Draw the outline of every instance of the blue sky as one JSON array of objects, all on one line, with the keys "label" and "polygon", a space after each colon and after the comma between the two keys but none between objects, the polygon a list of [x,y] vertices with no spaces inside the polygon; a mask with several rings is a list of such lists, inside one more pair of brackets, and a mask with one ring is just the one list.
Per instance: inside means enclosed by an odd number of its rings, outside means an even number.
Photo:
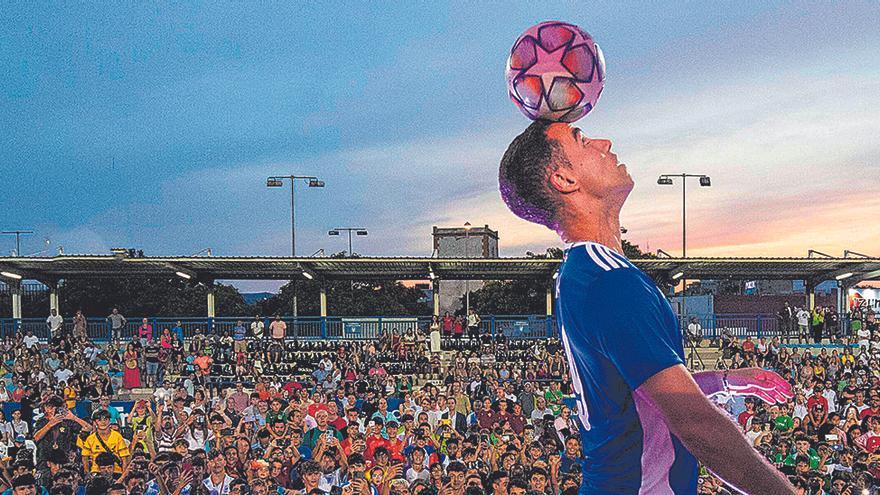
[{"label": "blue sky", "polygon": [[[880,208],[880,139],[880,29],[880,6],[874,2],[806,3],[736,2],[689,3],[553,2],[494,3],[486,2],[325,2],[84,5],[25,2],[5,5],[0,14],[0,156],[0,228],[32,228],[38,233],[25,241],[24,254],[41,250],[44,237],[69,253],[106,253],[115,246],[139,247],[149,254],[189,254],[209,246],[219,255],[281,255],[289,253],[289,197],[286,190],[266,189],[266,175],[295,173],[319,175],[327,183],[325,190],[298,188],[298,253],[347,250],[345,241],[325,235],[329,228],[349,225],[369,228],[370,236],[356,239],[355,251],[370,255],[429,255],[431,225],[487,224],[501,232],[501,254],[510,256],[556,244],[553,233],[514,218],[497,196],[497,163],[508,142],[528,123],[506,98],[503,68],[510,45],[528,25],[555,18],[579,24],[601,44],[607,61],[607,86],[596,109],[579,123],[586,133],[610,138],[638,184],[622,216],[632,241],[675,252],[680,248],[680,189],[656,186],[658,173],[685,172],[711,174],[714,187],[689,194],[689,255],[804,255],[809,248],[838,253],[845,249],[880,255],[880,226],[870,220]],[[14,245],[12,238],[0,238],[0,252],[7,254]]]}]

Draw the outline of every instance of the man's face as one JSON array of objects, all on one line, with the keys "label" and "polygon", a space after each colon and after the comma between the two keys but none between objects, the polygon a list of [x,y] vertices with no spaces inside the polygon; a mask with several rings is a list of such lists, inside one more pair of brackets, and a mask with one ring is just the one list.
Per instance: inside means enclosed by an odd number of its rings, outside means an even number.
[{"label": "man's face", "polygon": [[226,467],[226,459],[222,455],[216,457],[210,461],[210,467],[212,474],[219,474],[224,472]]},{"label": "man's face", "polygon": [[543,493],[545,489],[546,481],[546,477],[540,474],[535,474],[531,475],[529,482],[531,490],[537,491]]},{"label": "man's face", "polygon": [[454,490],[460,490],[464,485],[466,478],[466,472],[454,471],[449,475],[450,479],[451,485]]},{"label": "man's face", "polygon": [[[612,143],[605,139],[588,138],[577,128],[565,123],[555,123],[550,125],[546,132],[549,139],[556,142],[561,148],[572,168],[565,170],[568,181],[572,179],[576,182],[574,190],[580,190],[593,196],[604,197],[611,194],[622,195],[621,201],[625,199],[633,187],[633,181],[627,172],[625,165],[619,164],[616,153],[611,152]],[[552,177],[550,182],[555,182]]]},{"label": "man's face", "polygon": [[103,477],[111,480],[114,479],[114,464],[103,466],[98,466],[98,474]]},{"label": "man's face", "polygon": [[499,494],[503,495],[507,493],[507,489],[509,478],[505,476],[500,478],[493,483],[493,493]]},{"label": "man's face", "polygon": [[12,490],[13,495],[36,495],[37,491],[35,486],[31,485],[24,487],[17,487]]},{"label": "man's face", "polygon": [[519,487],[511,487],[509,491],[509,495],[526,495],[527,491],[526,489]]},{"label": "man's face", "polygon": [[579,448],[579,444],[577,440],[572,438],[566,440],[565,446],[566,448],[566,453],[569,457],[573,457],[577,455]]},{"label": "man's face", "polygon": [[315,414],[315,419],[318,426],[322,429],[326,428],[328,421],[328,413],[322,409]]}]

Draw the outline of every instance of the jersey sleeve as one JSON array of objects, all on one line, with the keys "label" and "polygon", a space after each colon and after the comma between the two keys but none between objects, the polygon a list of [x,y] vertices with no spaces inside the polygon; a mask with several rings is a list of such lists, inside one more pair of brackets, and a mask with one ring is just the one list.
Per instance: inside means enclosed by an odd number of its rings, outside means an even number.
[{"label": "jersey sleeve", "polygon": [[601,352],[611,361],[629,387],[634,390],[656,373],[675,365],[684,363],[677,351],[681,344],[676,319],[665,299],[654,284],[644,279],[634,270],[614,270],[597,277],[589,286],[590,290],[583,296],[588,315],[585,324],[593,331],[596,344]]}]

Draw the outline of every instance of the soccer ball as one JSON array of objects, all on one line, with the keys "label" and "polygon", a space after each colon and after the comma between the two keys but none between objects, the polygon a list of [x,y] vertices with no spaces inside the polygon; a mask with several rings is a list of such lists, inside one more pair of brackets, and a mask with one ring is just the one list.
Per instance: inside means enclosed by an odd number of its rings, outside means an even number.
[{"label": "soccer ball", "polygon": [[507,63],[506,74],[509,96],[520,110],[529,118],[565,122],[574,122],[589,113],[595,105],[604,87],[605,73],[604,57],[599,47],[587,32],[572,24],[558,21],[547,21],[531,27],[517,39],[513,46]]}]

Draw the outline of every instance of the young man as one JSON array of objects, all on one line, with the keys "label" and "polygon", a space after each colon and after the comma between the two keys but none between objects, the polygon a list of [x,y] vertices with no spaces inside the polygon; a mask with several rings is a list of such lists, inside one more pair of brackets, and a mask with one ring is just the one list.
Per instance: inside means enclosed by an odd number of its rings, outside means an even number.
[{"label": "young man", "polygon": [[82,443],[81,449],[84,471],[88,473],[99,473],[99,466],[95,459],[101,453],[107,452],[113,455],[115,465],[112,471],[118,475],[122,473],[128,461],[130,454],[127,444],[119,432],[111,428],[110,415],[106,409],[99,409],[92,414],[95,430]]},{"label": "young man", "polygon": [[675,314],[652,280],[622,255],[619,213],[634,184],[625,167],[619,163],[609,141],[589,138],[568,124],[537,121],[512,141],[500,163],[499,180],[502,198],[516,215],[554,230],[571,246],[567,249],[556,282],[558,324],[569,365],[583,437],[585,464],[581,493],[599,494],[614,493],[690,494],[697,492],[697,459],[741,491],[752,494],[794,494],[794,487],[750,446],[739,430],[705,395],[721,393],[753,394],[769,402],[784,401],[791,396],[790,386],[779,376],[756,368],[691,375],[685,367],[681,333]]}]

